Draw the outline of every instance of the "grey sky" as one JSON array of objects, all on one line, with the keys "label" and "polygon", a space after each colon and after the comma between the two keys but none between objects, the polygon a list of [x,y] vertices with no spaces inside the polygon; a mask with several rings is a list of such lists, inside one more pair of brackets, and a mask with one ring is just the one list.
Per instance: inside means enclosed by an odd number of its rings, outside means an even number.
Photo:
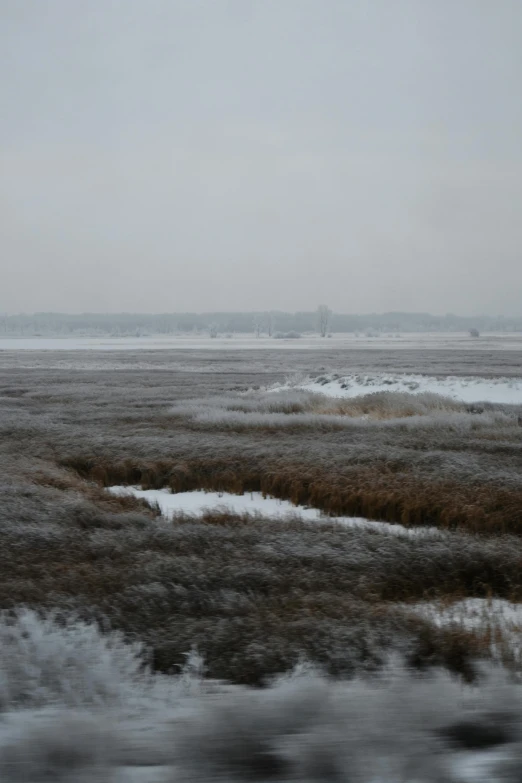
[{"label": "grey sky", "polygon": [[0,0],[0,215],[1,261],[0,311],[158,311],[256,309],[310,309],[324,301],[337,311],[425,310],[438,312],[522,314],[522,2],[518,0]]}]

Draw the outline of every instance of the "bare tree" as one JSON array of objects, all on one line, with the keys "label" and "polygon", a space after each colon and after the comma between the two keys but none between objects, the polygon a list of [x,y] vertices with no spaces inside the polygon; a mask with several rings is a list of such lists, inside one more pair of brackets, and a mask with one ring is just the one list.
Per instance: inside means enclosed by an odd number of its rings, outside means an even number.
[{"label": "bare tree", "polygon": [[256,337],[257,338],[259,338],[261,334],[263,326],[263,320],[262,315],[259,314],[255,314],[253,320],[253,324]]},{"label": "bare tree", "polygon": [[217,338],[218,332],[218,326],[216,323],[212,323],[208,325],[209,334],[210,338]]},{"label": "bare tree", "polygon": [[271,337],[273,336],[275,328],[275,315],[274,311],[271,311],[266,314],[266,327],[268,336]]},{"label": "bare tree", "polygon": [[318,325],[319,332],[322,337],[326,337],[329,330],[331,320],[332,312],[327,305],[319,305],[317,309]]}]

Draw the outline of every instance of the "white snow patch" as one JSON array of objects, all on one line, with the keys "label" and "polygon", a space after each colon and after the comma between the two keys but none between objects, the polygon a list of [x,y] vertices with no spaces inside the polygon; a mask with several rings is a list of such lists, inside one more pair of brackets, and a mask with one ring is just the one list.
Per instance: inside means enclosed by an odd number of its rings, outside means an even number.
[{"label": "white snow patch", "polygon": [[[331,518],[327,517],[317,509],[294,505],[290,502],[270,497],[265,497],[260,493],[256,492],[242,495],[237,495],[225,492],[213,492],[197,491],[173,493],[167,488],[159,490],[144,490],[139,487],[131,486],[114,486],[107,489],[110,493],[116,495],[132,495],[143,499],[152,504],[157,503],[165,517],[172,518],[175,514],[180,512],[196,515],[200,515],[209,510],[221,509],[238,514],[260,514],[267,517],[280,519],[298,515],[304,520],[313,521],[330,521]],[[367,520],[360,518],[348,518],[355,523],[366,523]]]},{"label": "white snow patch", "polygon": [[433,393],[459,401],[470,403],[477,402],[487,402],[509,404],[522,404],[522,378],[501,378],[487,379],[473,376],[463,377],[451,376],[440,378],[422,375],[390,374],[357,375],[353,374],[340,377],[324,376],[324,380],[312,379],[301,381],[290,381],[286,384],[272,387],[270,391],[280,391],[291,387],[322,394],[335,398],[353,398],[377,392],[402,392],[414,394]]},{"label": "white snow patch", "polygon": [[427,619],[439,627],[452,626],[456,625],[471,631],[487,632],[490,639],[490,650],[493,658],[501,659],[503,652],[512,655],[517,662],[522,663],[522,603],[513,603],[504,599],[494,598],[467,598],[448,605],[442,602],[429,601],[403,607]]},{"label": "white snow patch", "polygon": [[126,495],[130,494],[143,499],[152,504],[157,503],[165,517],[171,518],[177,513],[183,512],[188,514],[201,515],[206,511],[221,508],[237,514],[249,513],[262,515],[273,518],[282,518],[298,514],[304,519],[315,521],[321,518],[321,514],[318,510],[301,506],[295,506],[289,502],[270,497],[264,497],[260,492],[239,495],[223,492],[212,492],[198,491],[171,493],[169,489],[153,490],[144,490],[139,487],[114,486],[107,488],[109,492],[115,495]]},{"label": "white snow patch", "polygon": [[272,519],[289,519],[297,517],[305,521],[340,524],[346,526],[371,528],[399,534],[419,535],[428,531],[433,532],[434,528],[407,528],[401,525],[374,521],[358,517],[331,517],[318,509],[297,505],[270,496],[266,497],[257,492],[240,495],[223,492],[219,493],[200,491],[173,493],[167,488],[159,490],[145,490],[137,486],[111,486],[106,490],[117,497],[131,495],[144,499],[149,503],[158,505],[163,516],[170,520],[176,513],[184,513],[198,516],[209,510],[223,510],[238,514],[260,515]]},{"label": "white snow patch", "polygon": [[504,599],[492,598],[467,598],[448,605],[441,602],[427,602],[411,605],[408,608],[427,616],[436,624],[440,626],[458,623],[470,630],[482,627],[487,624],[501,628],[522,631],[522,604],[510,602]]}]

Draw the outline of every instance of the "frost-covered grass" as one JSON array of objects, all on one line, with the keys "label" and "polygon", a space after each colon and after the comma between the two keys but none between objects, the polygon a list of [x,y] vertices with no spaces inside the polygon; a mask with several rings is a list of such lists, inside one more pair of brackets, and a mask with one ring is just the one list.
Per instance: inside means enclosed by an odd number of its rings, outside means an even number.
[{"label": "frost-covered grass", "polygon": [[522,687],[502,669],[483,668],[473,689],[441,671],[413,675],[398,661],[389,660],[379,676],[331,682],[318,670],[302,662],[289,674],[272,680],[263,691],[202,681],[198,662],[171,676],[150,674],[142,649],[124,643],[119,636],[71,617],[43,616],[22,609],[12,616],[0,615],[0,637],[8,643],[0,645],[0,670],[5,693],[0,720],[0,777],[6,783],[38,783],[49,780],[87,783],[138,780],[144,783],[184,781],[246,781],[295,780],[322,783],[349,780],[371,783],[462,781],[518,781],[522,749]]},{"label": "frost-covered grass", "polygon": [[[52,736],[87,735],[101,714],[118,715],[111,725],[142,739],[165,763],[149,775],[191,780],[240,779],[366,780],[348,748],[387,748],[379,717],[384,708],[377,695],[388,691],[357,680],[338,688],[324,679],[375,676],[395,653],[418,673],[439,665],[469,681],[476,675],[476,660],[495,658],[516,671],[520,666],[514,648],[499,644],[492,649],[489,618],[476,623],[440,622],[436,614],[411,609],[482,600],[517,602],[522,599],[522,429],[518,426],[519,406],[489,403],[477,405],[435,395],[384,391],[345,399],[293,388],[274,393],[265,390],[295,372],[311,377],[383,372],[413,373],[412,363],[428,361],[419,354],[358,354],[356,369],[353,356],[302,351],[227,355],[213,352],[97,354],[0,356],[0,519],[0,610],[17,611],[22,606],[48,614],[21,638],[14,626],[27,627],[27,616],[3,624],[1,638],[13,664],[2,669],[0,691],[6,709],[2,723],[21,749],[51,745],[52,758],[70,758]],[[140,486],[146,491],[250,493],[340,517],[358,517],[395,526],[349,525],[213,510],[164,518],[142,498],[110,496],[105,489],[112,485]],[[306,726],[295,729],[270,682],[294,669],[304,658],[320,670],[317,681],[328,697]],[[482,370],[501,377],[519,374],[519,357],[432,353],[432,376]],[[203,657],[206,677],[234,683],[234,687],[190,701],[178,694],[176,675],[195,646]],[[423,726],[420,695],[394,702],[394,720],[406,739],[383,764],[389,770],[411,758],[419,735],[409,734],[408,709]],[[160,749],[177,745],[164,717],[167,682],[173,687],[169,710],[184,710],[184,748],[209,747],[197,767],[194,751],[177,755],[175,776]],[[430,771],[448,754],[437,738],[437,753],[416,757]],[[39,779],[35,770],[16,773],[11,763],[0,772],[5,780]],[[431,779],[412,766],[409,776],[399,767],[394,781]],[[402,694],[422,692],[414,674],[400,685]],[[297,691],[285,695],[295,714],[305,710]],[[83,779],[110,780],[113,762]],[[439,771],[437,780],[466,780],[464,773]],[[339,689],[353,705],[331,708]],[[132,780],[145,772],[129,766],[119,779]],[[277,727],[267,744],[260,740],[268,721]],[[243,685],[265,685],[264,691],[241,696]],[[422,701],[436,712],[436,687]],[[104,629],[102,645],[90,624],[94,620]],[[137,659],[127,645],[143,645]],[[51,767],[54,780],[66,773]],[[499,703],[508,704],[495,685]],[[330,714],[343,730],[334,731]],[[60,632],[73,635],[62,644]]]},{"label": "frost-covered grass", "polygon": [[4,611],[0,616],[0,713],[15,706],[41,707],[59,703],[71,707],[121,704],[124,699],[128,699],[128,690],[133,683],[137,692],[145,683],[146,677],[143,672],[142,645],[124,643],[120,634],[115,633],[102,637],[95,626],[80,622],[72,622],[55,611],[41,618],[33,611],[21,611],[13,616]]},{"label": "frost-covered grass", "polygon": [[77,611],[83,618],[109,619],[113,627],[150,646],[154,668],[169,672],[183,663],[185,653],[196,644],[206,659],[209,676],[239,682],[260,683],[268,676],[292,669],[302,655],[336,675],[379,667],[390,650],[400,650],[410,661],[421,664],[437,662],[468,675],[470,658],[490,654],[468,633],[442,627],[405,613],[398,603],[451,595],[488,596],[517,599],[522,595],[522,557],[516,537],[479,537],[468,534],[426,529],[422,536],[375,527],[274,519],[212,511],[199,518],[178,514],[170,522],[157,517],[146,505],[131,497],[115,497],[71,477],[72,486],[67,486],[68,474],[59,472],[48,478],[55,486],[13,484],[4,486],[0,520],[0,605],[7,608],[24,604],[37,608]]},{"label": "frost-covered grass", "polygon": [[407,392],[378,391],[354,398],[335,398],[311,391],[284,389],[270,392],[250,392],[232,396],[197,400],[174,406],[170,412],[172,416],[198,428],[218,431],[271,430],[291,430],[342,431],[379,426],[394,429],[427,429],[450,430],[463,433],[486,428],[512,428],[518,424],[514,413],[487,407],[475,408],[428,391],[417,395]]}]

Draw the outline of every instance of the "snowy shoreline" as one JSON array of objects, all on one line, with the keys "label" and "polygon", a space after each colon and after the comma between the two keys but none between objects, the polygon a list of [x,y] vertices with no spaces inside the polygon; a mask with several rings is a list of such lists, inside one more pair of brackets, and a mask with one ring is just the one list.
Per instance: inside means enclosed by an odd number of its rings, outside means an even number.
[{"label": "snowy shoreline", "polygon": [[275,385],[269,389],[273,392],[294,389],[319,393],[331,398],[349,399],[378,392],[396,392],[412,394],[432,393],[458,401],[468,403],[488,402],[502,404],[522,404],[522,378],[503,378],[487,379],[476,376],[459,377],[455,376],[440,377],[421,375],[380,373],[371,375],[353,374],[342,375],[332,374],[306,379],[291,380],[284,384]]}]

